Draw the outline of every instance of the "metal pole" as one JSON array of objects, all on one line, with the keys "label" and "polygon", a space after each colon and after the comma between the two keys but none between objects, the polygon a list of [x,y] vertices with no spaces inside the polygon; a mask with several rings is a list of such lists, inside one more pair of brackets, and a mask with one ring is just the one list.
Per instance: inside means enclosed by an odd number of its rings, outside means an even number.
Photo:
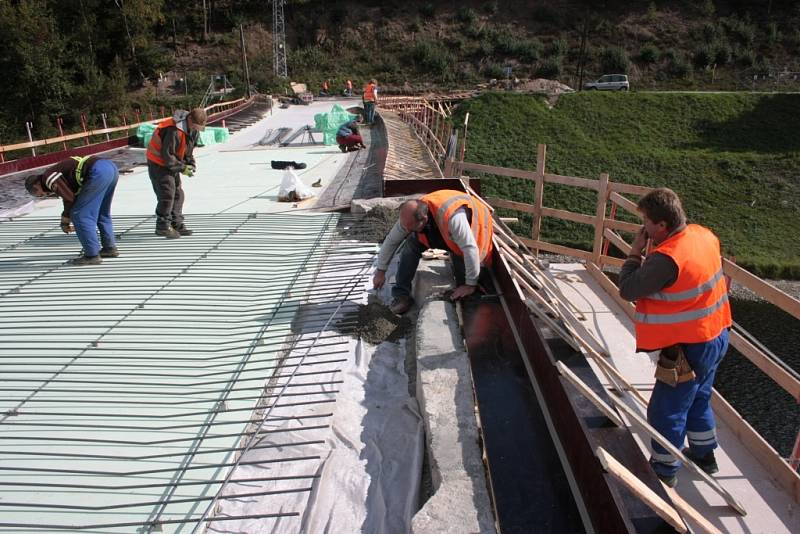
[{"label": "metal pole", "polygon": [[251,95],[250,90],[250,81],[249,72],[246,53],[245,42],[243,30],[243,26],[244,25],[240,24],[240,32],[242,53],[243,67],[245,76],[246,86],[245,94],[248,99]]},{"label": "metal pole", "polygon": [[[32,122],[26,121],[26,128],[28,136],[30,142],[33,143],[32,131],[31,131],[33,126]],[[35,157],[36,155],[35,147],[31,146],[32,155]]]},{"label": "metal pole", "polygon": [[[103,125],[103,128],[106,129],[108,128],[107,123],[107,117],[106,113],[101,113],[101,117]],[[105,133],[105,134],[107,141],[110,141],[110,137],[108,132]]]},{"label": "metal pole", "polygon": [[[61,138],[62,137],[64,136],[63,125],[63,120],[61,117],[57,117],[57,124]],[[67,146],[66,141],[62,141],[63,149],[67,151]]]}]

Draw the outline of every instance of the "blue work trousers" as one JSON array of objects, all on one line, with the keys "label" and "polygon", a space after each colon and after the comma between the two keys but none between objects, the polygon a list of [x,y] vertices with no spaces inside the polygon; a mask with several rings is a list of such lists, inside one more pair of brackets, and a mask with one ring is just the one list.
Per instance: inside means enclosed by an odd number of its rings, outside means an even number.
[{"label": "blue work trousers", "polygon": [[371,125],[374,121],[375,111],[375,102],[369,101],[365,101],[364,104],[365,118],[367,123]]},{"label": "blue work trousers", "polygon": [[[113,162],[103,159],[98,159],[92,166],[89,174],[75,199],[70,215],[78,237],[82,245],[84,256],[90,257],[98,255],[101,247],[108,248],[116,246],[111,214],[111,205],[116,185],[118,181],[118,170]],[[98,242],[98,229],[101,234]]]},{"label": "blue work trousers", "polygon": [[[673,387],[657,380],[648,406],[648,422],[676,447],[681,449],[687,436],[693,456],[701,457],[714,450],[717,446],[714,417],[710,404],[713,384],[717,369],[728,348],[728,330],[724,329],[717,338],[704,343],[682,344],[685,355],[695,374],[696,378]],[[651,441],[652,450],[651,463],[655,471],[660,475],[670,477],[678,471],[680,462],[655,441]]]}]

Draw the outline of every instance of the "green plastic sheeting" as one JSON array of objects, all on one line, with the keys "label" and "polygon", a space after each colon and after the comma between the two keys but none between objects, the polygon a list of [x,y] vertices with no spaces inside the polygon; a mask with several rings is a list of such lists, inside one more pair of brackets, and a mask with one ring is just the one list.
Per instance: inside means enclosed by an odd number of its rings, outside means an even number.
[{"label": "green plastic sheeting", "polygon": [[[230,133],[227,128],[219,127],[206,127],[204,131],[200,132],[198,146],[207,146],[226,142],[230,138]],[[148,145],[157,125],[150,123],[147,123],[138,125],[136,136],[143,147]]]},{"label": "green plastic sheeting", "polygon": [[323,134],[323,141],[324,145],[332,145],[336,144],[336,133],[342,125],[355,119],[358,116],[346,111],[340,104],[334,104],[330,112],[316,114],[314,117],[316,128],[320,130]]}]

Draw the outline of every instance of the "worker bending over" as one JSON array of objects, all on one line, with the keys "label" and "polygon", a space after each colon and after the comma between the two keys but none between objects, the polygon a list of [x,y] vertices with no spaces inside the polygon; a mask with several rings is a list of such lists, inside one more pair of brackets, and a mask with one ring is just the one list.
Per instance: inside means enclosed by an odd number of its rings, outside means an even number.
[{"label": "worker bending over", "polygon": [[[645,224],[632,244],[630,253],[620,272],[620,294],[624,299],[637,302],[634,317],[637,351],[660,351],[655,383],[648,407],[648,422],[676,447],[682,448],[686,437],[690,447],[683,452],[706,472],[712,474],[718,471],[713,451],[717,447],[714,416],[710,404],[713,383],[717,369],[728,347],[728,330],[732,323],[726,280],[723,275],[719,240],[709,229],[695,224],[688,225],[680,200],[671,189],[661,188],[648,193],[637,204]],[[653,439],[651,465],[661,480],[671,488],[676,484],[679,461]],[[653,245],[645,260],[641,260],[648,238]]]},{"label": "worker bending over", "polygon": [[376,289],[385,285],[385,274],[392,257],[399,246],[403,243],[395,284],[392,290],[391,312],[398,314],[404,314],[414,303],[411,293],[413,279],[423,250],[434,248],[449,250],[452,259],[457,288],[450,294],[453,301],[472,294],[476,291],[482,265],[487,265],[491,261],[493,226],[491,214],[488,207],[478,199],[464,192],[453,190],[439,190],[415,200],[404,201],[399,210],[399,219],[382,244],[377,262],[377,269],[373,278],[373,284]]},{"label": "worker bending over", "polygon": [[358,129],[358,125],[360,121],[360,115],[359,117],[342,125],[337,131],[336,140],[342,152],[346,152],[358,150],[366,147]]},{"label": "worker bending over", "polygon": [[[41,175],[28,176],[25,183],[28,192],[37,197],[43,197],[52,192],[62,199],[63,205],[60,226],[64,233],[75,232],[82,246],[82,255],[68,261],[72,265],[94,265],[102,263],[102,257],[111,258],[120,256],[116,245],[111,213],[111,205],[118,178],[118,170],[113,162],[94,156],[80,157],[76,156],[65,159],[50,167]],[[100,241],[97,235],[99,229]]]},{"label": "worker bending over", "polygon": [[204,108],[196,108],[189,112],[178,109],[171,118],[166,119],[159,123],[147,148],[148,172],[157,199],[156,214],[157,218],[155,234],[169,239],[192,235],[192,231],[185,226],[183,214],[184,195],[180,174],[190,177],[194,175],[196,167],[193,151],[199,137],[199,132],[205,129],[207,117]]}]

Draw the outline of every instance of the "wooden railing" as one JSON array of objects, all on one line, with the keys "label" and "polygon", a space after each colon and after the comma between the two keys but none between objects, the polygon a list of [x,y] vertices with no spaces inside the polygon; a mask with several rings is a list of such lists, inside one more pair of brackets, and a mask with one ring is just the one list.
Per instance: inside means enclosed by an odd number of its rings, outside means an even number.
[{"label": "wooden railing", "polygon": [[442,174],[447,157],[454,158],[456,154],[456,147],[450,145],[453,128],[450,113],[450,108],[444,100],[429,100],[418,97],[384,97],[379,102],[379,108],[395,112],[403,122],[409,124],[414,132],[428,152]]},{"label": "wooden railing", "polygon": [[[533,215],[531,237],[516,236],[517,240],[529,247],[534,256],[543,251],[575,257],[585,261],[587,270],[618,303],[627,314],[632,317],[633,306],[619,296],[617,287],[602,270],[604,265],[619,266],[625,261],[604,253],[609,243],[627,255],[631,247],[619,232],[634,234],[641,228],[641,224],[622,221],[609,217],[619,209],[639,217],[635,202],[624,195],[645,195],[653,189],[648,187],[612,182],[607,174],[601,174],[597,180],[546,173],[546,145],[538,145],[536,170],[522,170],[461,161],[449,162],[456,176],[461,177],[469,171],[520,179],[534,184],[534,200],[532,204],[487,196],[486,202],[496,208],[504,208]],[[758,457],[795,497],[800,503],[800,483],[795,464],[790,466],[715,390],[712,401],[717,413],[734,431],[754,455]],[[800,403],[800,375],[776,361],[776,357],[737,325],[731,330],[730,344]],[[729,278],[800,321],[800,301],[725,258],[722,269]],[[594,236],[592,249],[587,251],[547,242],[540,233],[544,216],[591,226]],[[596,206],[593,214],[577,213],[545,206],[544,185],[549,183],[569,186],[596,192]]]},{"label": "wooden railing", "polygon": [[[64,135],[58,137],[41,139],[20,143],[5,145],[0,145],[0,162],[5,162],[7,154],[14,151],[30,149],[56,144],[61,144],[80,139],[87,139],[87,144],[90,137],[105,135],[121,132],[126,132],[126,137],[131,135],[131,130],[135,130],[140,124],[155,123],[160,122],[164,117],[126,124],[120,126],[97,129],[86,129],[80,132]],[[244,107],[255,101],[260,96],[255,96],[248,99],[242,98],[232,101],[215,104],[205,108],[211,121],[217,116],[240,107]]]}]

